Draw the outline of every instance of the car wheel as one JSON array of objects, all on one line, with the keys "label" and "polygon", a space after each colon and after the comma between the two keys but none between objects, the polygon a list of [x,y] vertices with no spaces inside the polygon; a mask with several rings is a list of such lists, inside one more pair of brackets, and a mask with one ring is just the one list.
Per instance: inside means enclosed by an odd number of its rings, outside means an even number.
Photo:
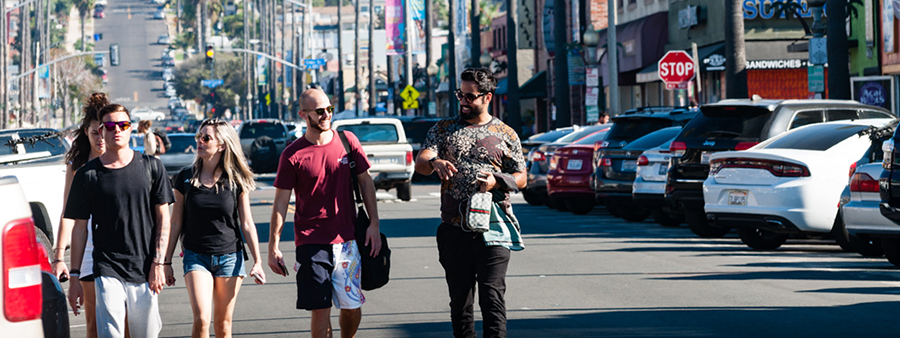
[{"label": "car wheel", "polygon": [[592,200],[584,199],[575,199],[571,198],[565,200],[566,208],[574,214],[578,215],[582,215],[587,214],[592,211],[595,204]]},{"label": "car wheel", "polygon": [[692,232],[702,238],[720,238],[726,235],[730,230],[730,228],[723,228],[710,225],[706,217],[705,212],[701,209],[689,209],[685,208],[684,214],[686,222],[687,222]]},{"label": "car wheel", "polygon": [[884,254],[890,263],[896,266],[900,267],[900,238],[882,238],[881,241],[882,247]]},{"label": "car wheel", "polygon": [[620,211],[619,210],[616,206],[611,204],[607,204],[606,206],[606,210],[614,217],[621,217]]},{"label": "car wheel", "polygon": [[561,211],[566,211],[568,210],[564,199],[561,198],[549,197],[549,201],[548,206],[554,209]]},{"label": "car wheel", "polygon": [[758,250],[772,250],[776,249],[785,243],[787,238],[787,234],[780,234],[764,230],[752,228],[743,228],[738,230],[739,236],[742,242],[752,248]]},{"label": "car wheel", "polygon": [[852,244],[850,242],[850,237],[846,230],[846,227],[842,217],[842,213],[839,211],[835,219],[831,233],[835,240],[842,250],[848,252],[852,252],[856,251]]},{"label": "car wheel", "polygon": [[53,253],[53,247],[52,243],[47,235],[39,228],[35,226],[34,230],[36,234],[37,238],[39,242],[44,248],[47,255],[52,257]]},{"label": "car wheel", "polygon": [[535,193],[527,189],[526,189],[522,191],[523,196],[525,200],[528,204],[536,206],[544,204],[544,201]]},{"label": "car wheel", "polygon": [[407,181],[396,186],[397,192],[397,196],[400,200],[405,201],[410,201],[411,199],[411,182]]},{"label": "car wheel", "polygon": [[676,227],[685,221],[684,215],[679,213],[670,213],[658,208],[651,211],[655,221],[659,224],[663,226],[670,227]]},{"label": "car wheel", "polygon": [[633,205],[628,206],[622,205],[617,208],[619,213],[620,217],[629,222],[641,222],[647,219],[650,215],[650,211],[644,208]]},{"label": "car wheel", "polygon": [[855,252],[865,257],[880,257],[885,255],[881,242],[878,238],[852,236],[847,232],[845,223],[842,217],[840,211],[835,219],[831,234],[842,249],[847,252]]}]

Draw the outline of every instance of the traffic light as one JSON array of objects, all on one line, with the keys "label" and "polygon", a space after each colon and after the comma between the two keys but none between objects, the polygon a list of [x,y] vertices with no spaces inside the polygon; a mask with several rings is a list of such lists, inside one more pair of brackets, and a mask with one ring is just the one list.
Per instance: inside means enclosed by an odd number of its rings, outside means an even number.
[{"label": "traffic light", "polygon": [[210,91],[207,102],[209,104],[215,104],[216,100],[215,92],[214,91]]},{"label": "traffic light", "polygon": [[214,46],[212,45],[207,45],[206,48],[206,62],[209,63],[213,62],[215,54]]}]

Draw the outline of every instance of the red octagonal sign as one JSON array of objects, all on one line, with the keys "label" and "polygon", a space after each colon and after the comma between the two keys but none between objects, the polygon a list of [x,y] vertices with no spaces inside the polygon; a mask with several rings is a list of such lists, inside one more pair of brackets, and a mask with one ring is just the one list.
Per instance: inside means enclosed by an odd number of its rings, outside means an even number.
[{"label": "red octagonal sign", "polygon": [[669,89],[685,86],[687,82],[693,80],[696,72],[693,59],[689,54],[684,51],[669,51],[658,61],[658,74],[660,79],[664,81]]}]

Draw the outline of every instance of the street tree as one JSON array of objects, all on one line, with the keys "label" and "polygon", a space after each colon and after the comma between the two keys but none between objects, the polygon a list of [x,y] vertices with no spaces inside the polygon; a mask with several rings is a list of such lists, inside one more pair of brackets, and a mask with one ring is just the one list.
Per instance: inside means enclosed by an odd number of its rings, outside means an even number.
[{"label": "street tree", "polygon": [[79,11],[80,20],[81,38],[81,51],[83,52],[87,51],[87,42],[85,38],[85,29],[86,19],[90,12],[94,8],[95,0],[75,0],[74,4]]},{"label": "street tree", "polygon": [[[231,103],[233,103],[236,95],[246,92],[246,79],[242,67],[241,58],[231,53],[216,53],[214,66],[216,77],[223,80],[223,84],[215,88],[216,98],[216,111],[219,115],[227,108],[232,108]],[[175,69],[175,89],[183,99],[190,99],[202,104],[212,90],[201,85],[202,80],[211,79],[209,67],[205,63],[205,56],[198,55],[185,61]]]},{"label": "street tree", "polygon": [[[60,100],[62,104],[61,109],[63,113],[63,126],[68,126],[74,122],[78,112],[77,107],[70,107],[69,104],[75,99],[80,99],[86,97],[91,93],[100,91],[102,87],[101,79],[92,72],[92,68],[86,60],[87,56],[83,57],[77,57],[62,61],[54,65],[59,75],[55,82],[56,86],[55,90],[64,99]],[[52,59],[58,59],[70,54],[62,49],[51,49],[51,55]]]}]

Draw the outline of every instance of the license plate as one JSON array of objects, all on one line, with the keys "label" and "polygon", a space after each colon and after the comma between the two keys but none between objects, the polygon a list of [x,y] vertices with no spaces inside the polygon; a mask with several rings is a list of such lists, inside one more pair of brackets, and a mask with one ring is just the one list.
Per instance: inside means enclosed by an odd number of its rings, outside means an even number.
[{"label": "license plate", "polygon": [[397,158],[389,157],[380,158],[378,157],[374,157],[376,158],[371,158],[370,161],[373,164],[394,164],[399,163],[398,159]]},{"label": "license plate", "polygon": [[748,192],[744,190],[729,191],[728,202],[729,205],[746,205]]},{"label": "license plate", "polygon": [[580,170],[582,167],[582,160],[580,159],[572,159],[568,160],[566,169],[569,170]]},{"label": "license plate", "polygon": [[634,161],[626,160],[622,162],[621,171],[626,172],[632,172],[636,171],[637,165],[636,161]]},{"label": "license plate", "polygon": [[701,157],[701,164],[709,164],[711,152],[702,152]]},{"label": "license plate", "polygon": [[659,166],[659,169],[658,174],[661,175],[667,175],[668,167],[666,164],[662,164],[662,162]]}]

